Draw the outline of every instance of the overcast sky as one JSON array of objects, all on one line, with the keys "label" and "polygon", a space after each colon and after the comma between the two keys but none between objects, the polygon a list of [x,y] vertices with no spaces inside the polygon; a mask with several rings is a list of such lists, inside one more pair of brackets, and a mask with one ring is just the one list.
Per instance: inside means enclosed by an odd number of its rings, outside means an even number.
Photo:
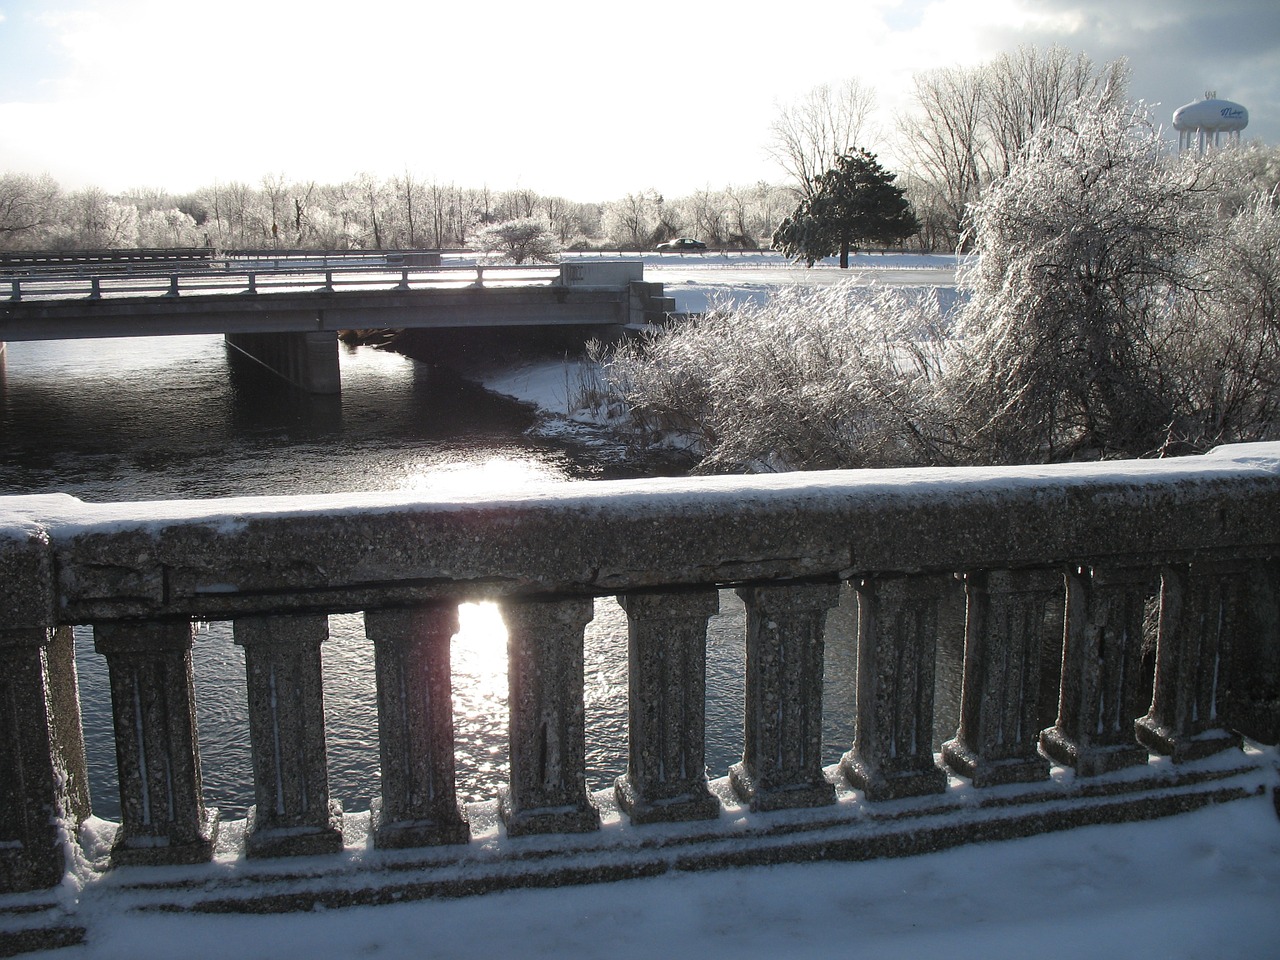
[{"label": "overcast sky", "polygon": [[[794,101],[813,86],[854,77],[877,92],[882,129],[892,131],[894,113],[908,108],[912,73],[933,67],[977,64],[1023,43],[1060,44],[1099,62],[1127,56],[1132,70],[1131,96],[1149,102],[1166,125],[1174,109],[1212,90],[1250,110],[1245,138],[1280,144],[1280,4],[1274,0],[885,0],[793,4],[747,0],[650,0],[646,3],[389,0],[220,0],[208,4],[167,0],[0,0],[0,172],[49,173],[65,187],[160,187],[179,192],[234,179],[257,185],[265,175],[335,183],[365,171],[505,189],[523,187],[576,200],[607,200],[649,187],[674,197],[702,188],[784,179],[765,149],[778,104]],[[888,136],[864,145],[888,158],[893,154]]]}]

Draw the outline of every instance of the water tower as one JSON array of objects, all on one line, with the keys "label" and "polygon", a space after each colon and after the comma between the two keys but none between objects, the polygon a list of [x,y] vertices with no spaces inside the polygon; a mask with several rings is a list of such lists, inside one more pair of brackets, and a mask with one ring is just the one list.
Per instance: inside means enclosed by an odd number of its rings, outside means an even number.
[{"label": "water tower", "polygon": [[1208,92],[1203,100],[1185,105],[1174,111],[1173,124],[1180,136],[1179,151],[1190,149],[1196,143],[1201,154],[1208,147],[1220,147],[1224,133],[1228,144],[1239,144],[1240,133],[1248,124],[1248,112],[1242,105],[1226,100],[1217,99],[1216,93]]}]

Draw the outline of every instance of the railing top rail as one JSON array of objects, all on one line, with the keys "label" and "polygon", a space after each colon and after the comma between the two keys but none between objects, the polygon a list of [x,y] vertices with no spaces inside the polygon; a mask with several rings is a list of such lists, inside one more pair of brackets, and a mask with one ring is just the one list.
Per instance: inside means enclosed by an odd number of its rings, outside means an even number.
[{"label": "railing top rail", "polygon": [[11,298],[40,302],[55,299],[111,298],[138,296],[197,296],[239,294],[254,292],[306,293],[376,283],[386,288],[402,288],[402,283],[463,283],[481,278],[555,280],[561,273],[559,264],[453,264],[446,266],[395,266],[360,263],[329,268],[317,263],[304,269],[299,266],[254,268],[242,266],[200,271],[153,270],[107,275],[92,273],[74,274],[63,272],[2,278],[15,287]]},{"label": "railing top rail", "polygon": [[[899,573],[1046,566],[1113,561],[1154,564],[1181,559],[1273,554],[1280,546],[1280,443],[1224,447],[1199,458],[1030,467],[875,470],[538,485],[493,495],[431,496],[388,493],[88,505],[66,495],[0,498],[0,620],[26,624],[164,616],[204,618],[304,609],[358,609],[466,595],[609,593],[653,587]],[[22,586],[43,579],[43,593]]]}]

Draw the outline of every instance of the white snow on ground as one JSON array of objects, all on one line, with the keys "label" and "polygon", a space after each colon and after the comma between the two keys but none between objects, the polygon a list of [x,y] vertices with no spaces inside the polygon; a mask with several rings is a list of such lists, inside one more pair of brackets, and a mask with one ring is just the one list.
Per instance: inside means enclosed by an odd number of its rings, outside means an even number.
[{"label": "white snow on ground", "polygon": [[197,960],[378,957],[382,960],[489,957],[552,958],[827,958],[1071,958],[1203,958],[1274,957],[1280,938],[1280,821],[1268,795],[1153,822],[1092,827],[1026,839],[974,845],[900,860],[764,867],[555,889],[506,892],[465,899],[260,917],[202,916],[121,912],[93,917],[90,946],[40,956],[102,960]]}]

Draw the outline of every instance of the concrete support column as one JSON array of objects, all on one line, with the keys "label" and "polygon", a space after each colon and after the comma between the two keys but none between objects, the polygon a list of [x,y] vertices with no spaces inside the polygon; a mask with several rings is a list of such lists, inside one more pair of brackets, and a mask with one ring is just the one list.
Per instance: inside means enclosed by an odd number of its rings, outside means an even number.
[{"label": "concrete support column", "polygon": [[218,827],[217,811],[204,808],[194,703],[191,654],[193,627],[189,622],[149,622],[99,624],[94,627],[95,649],[106,657],[109,670],[122,820],[112,853],[114,865],[197,863],[211,859]]},{"label": "concrete support column", "polygon": [[1237,629],[1240,612],[1242,571],[1220,564],[1169,565],[1162,570],[1153,699],[1148,714],[1136,722],[1137,739],[1154,752],[1172,757],[1175,763],[1199,759],[1243,744],[1239,735],[1225,729],[1218,710],[1225,664],[1230,662],[1230,639]]},{"label": "concrete support column", "polygon": [[322,614],[241,618],[234,622],[234,641],[245,650],[251,752],[255,786],[255,805],[248,814],[247,846],[249,856],[308,855],[338,851],[342,844],[340,803],[330,800],[328,789],[320,646],[328,636],[327,618]]},{"label": "concrete support column", "polygon": [[705,767],[706,630],[708,618],[718,611],[718,592],[714,589],[679,592],[632,593],[617,598],[629,618],[629,748],[627,773],[616,781],[615,791],[620,805],[635,823],[711,819],[719,816],[719,802],[708,790]]},{"label": "concrete support column", "polygon": [[965,575],[967,597],[960,721],[956,738],[942,745],[943,760],[956,772],[971,779],[976,787],[1047,779],[1049,764],[1038,752],[1038,693],[1041,651],[1046,631],[1062,634],[1063,575],[1057,571],[998,571]]},{"label": "concrete support column", "polygon": [[585,788],[585,716],[583,696],[583,633],[594,612],[590,597],[553,601],[504,602],[502,612],[508,632],[510,784],[501,797],[501,812],[509,835],[564,832],[586,832],[599,829],[599,815]]},{"label": "concrete support column", "polygon": [[958,588],[952,576],[928,576],[864,578],[857,584],[858,610],[854,744],[840,764],[847,779],[873,801],[944,792],[947,781],[946,772],[936,764],[933,752],[934,687],[939,628],[939,604],[946,591]]},{"label": "concrete support column", "polygon": [[66,865],[65,841],[75,841],[75,832],[90,812],[87,775],[76,685],[71,628],[0,629],[0,894],[53,887],[60,881]]},{"label": "concrete support column", "polygon": [[458,629],[457,604],[435,604],[406,609],[366,611],[365,632],[374,645],[378,706],[381,773],[381,799],[373,804],[374,843],[381,849],[468,842],[469,828],[456,800],[454,743],[449,642]]},{"label": "concrete support column", "polygon": [[752,587],[737,590],[747,607],[744,752],[742,762],[731,767],[730,776],[735,792],[755,810],[818,806],[835,802],[835,787],[825,779],[821,768],[824,637],[827,612],[839,602],[839,584],[809,584]]},{"label": "concrete support column", "polygon": [[313,394],[336,394],[341,391],[337,334],[331,331],[311,331],[307,332],[283,332],[227,333],[224,338],[228,344],[283,378],[296,387]]},{"label": "concrete support column", "polygon": [[1144,609],[1153,584],[1153,572],[1148,566],[1079,568],[1068,573],[1060,701],[1056,725],[1041,732],[1041,749],[1057,762],[1074,767],[1080,776],[1091,776],[1146,762],[1149,753],[1134,738],[1134,723],[1149,701],[1141,680]]}]

